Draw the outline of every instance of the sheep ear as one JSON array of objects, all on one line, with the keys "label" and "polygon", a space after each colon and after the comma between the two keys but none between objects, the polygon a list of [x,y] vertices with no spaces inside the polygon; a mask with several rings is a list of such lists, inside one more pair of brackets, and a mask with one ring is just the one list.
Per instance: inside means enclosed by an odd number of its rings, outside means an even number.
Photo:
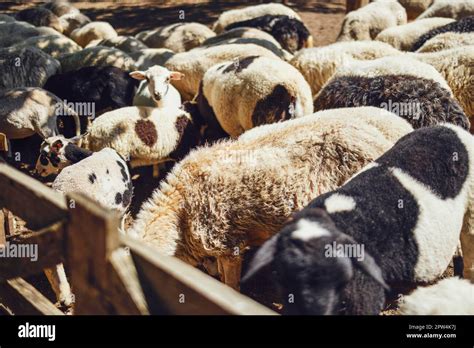
[{"label": "sheep ear", "polygon": [[382,272],[380,268],[376,263],[374,259],[366,252],[364,252],[364,258],[360,261],[356,258],[351,258],[353,265],[357,267],[377,281],[380,285],[384,287],[384,289],[389,290],[390,288],[385,282],[383,278]]},{"label": "sheep ear", "polygon": [[249,265],[249,267],[245,275],[241,278],[241,284],[247,281],[253,277],[258,273],[266,266],[272,263],[276,252],[277,243],[278,239],[278,235],[274,235],[271,239],[268,240],[261,246],[252,259]]},{"label": "sheep ear", "polygon": [[180,80],[184,78],[185,76],[184,74],[180,72],[172,71],[170,74],[170,79],[173,80]]},{"label": "sheep ear", "polygon": [[142,80],[146,79],[145,72],[141,71],[133,71],[129,73],[129,76],[133,78],[138,80]]}]

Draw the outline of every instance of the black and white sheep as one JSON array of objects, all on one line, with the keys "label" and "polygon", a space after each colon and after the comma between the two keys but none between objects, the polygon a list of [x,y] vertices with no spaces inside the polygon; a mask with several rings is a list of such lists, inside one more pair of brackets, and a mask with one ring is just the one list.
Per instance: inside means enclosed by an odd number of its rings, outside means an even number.
[{"label": "black and white sheep", "polygon": [[411,50],[415,51],[422,47],[425,42],[438,35],[444,33],[450,32],[463,33],[467,33],[474,32],[474,16],[469,17],[465,18],[459,20],[433,29],[420,36],[413,44]]},{"label": "black and white sheep", "polygon": [[401,314],[406,315],[474,315],[474,284],[465,279],[455,277],[444,279],[433,285],[426,287],[419,287],[414,292],[409,295],[402,297],[399,302],[399,306]]},{"label": "black and white sheep", "polygon": [[388,151],[374,162],[363,169],[340,188],[317,197],[304,209],[296,214],[280,233],[265,243],[257,252],[250,265],[244,280],[251,279],[268,266],[276,273],[276,284],[287,297],[291,293],[295,300],[284,306],[285,312],[293,314],[379,314],[385,304],[387,287],[409,285],[436,280],[447,269],[461,238],[464,260],[464,276],[474,280],[474,237],[472,230],[474,223],[474,137],[459,127],[447,124],[441,126],[422,128],[403,137]]},{"label": "black and white sheep", "polygon": [[233,23],[224,29],[227,30],[244,27],[249,27],[259,29],[272,35],[280,44],[282,48],[292,53],[293,53],[303,48],[313,47],[313,38],[304,23],[297,19],[282,15],[267,15]]},{"label": "black and white sheep", "polygon": [[449,122],[460,126],[468,130],[470,126],[469,121],[458,101],[453,97],[453,93],[443,77],[432,66],[407,57],[402,60],[396,57],[387,57],[365,62],[359,61],[342,67],[336,73],[326,84],[314,99],[315,110],[320,110],[344,107],[365,106],[373,106],[387,109],[408,120],[414,128],[432,126],[444,122]]},{"label": "black and white sheep", "polygon": [[12,47],[0,49],[0,94],[17,87],[42,87],[49,77],[57,73],[60,68],[60,63],[55,59],[38,49],[33,47]]},{"label": "black and white sheep", "polygon": [[300,72],[284,61],[263,57],[250,56],[215,65],[204,74],[196,100],[199,111],[208,127],[206,132],[211,140],[229,135],[235,137],[252,128],[265,124],[278,122],[307,115],[313,112],[311,89]]},{"label": "black and white sheep", "polygon": [[16,20],[23,21],[27,22],[35,26],[45,26],[50,27],[56,30],[57,32],[62,33],[63,29],[59,19],[55,14],[48,9],[41,7],[32,7],[34,8],[29,8],[19,11],[15,16]]},{"label": "black and white sheep", "polygon": [[420,19],[432,17],[444,17],[456,19],[459,19],[474,15],[474,2],[471,0],[434,0],[431,6],[416,19]]}]

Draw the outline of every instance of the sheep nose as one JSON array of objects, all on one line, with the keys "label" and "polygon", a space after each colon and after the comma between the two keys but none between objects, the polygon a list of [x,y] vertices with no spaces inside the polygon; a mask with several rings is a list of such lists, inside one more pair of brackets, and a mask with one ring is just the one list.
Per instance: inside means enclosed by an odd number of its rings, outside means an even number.
[{"label": "sheep nose", "polygon": [[161,100],[161,93],[155,92],[154,94],[154,98],[157,100]]}]

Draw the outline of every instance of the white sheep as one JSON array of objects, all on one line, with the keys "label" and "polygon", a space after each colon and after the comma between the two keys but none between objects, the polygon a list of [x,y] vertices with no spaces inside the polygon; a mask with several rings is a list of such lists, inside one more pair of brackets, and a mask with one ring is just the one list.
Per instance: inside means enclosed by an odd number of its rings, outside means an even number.
[{"label": "white sheep", "polygon": [[171,58],[175,53],[169,49],[155,48],[149,48],[145,49],[142,49],[135,52],[130,53],[130,56],[134,59],[136,63],[136,67],[141,70],[145,70],[152,66],[157,65],[164,66],[167,60]]},{"label": "white sheep", "polygon": [[298,52],[290,62],[295,67],[300,71],[311,86],[312,94],[316,95],[329,78],[334,74],[337,69],[345,64],[350,62],[354,59],[363,60],[370,60],[392,55],[402,54],[400,52],[388,44],[376,41],[348,41],[335,43],[327,46],[304,49]]},{"label": "white sheep", "polygon": [[62,0],[53,0],[55,1],[47,2],[41,6],[53,12],[56,16],[62,16],[68,14],[80,13],[79,12],[79,10],[70,3],[68,1]]},{"label": "white sheep", "polygon": [[73,31],[91,22],[90,18],[85,15],[81,13],[68,13],[59,17],[59,20],[63,28],[63,32],[65,35],[70,36]]},{"label": "white sheep", "polygon": [[340,33],[336,41],[370,40],[374,39],[378,34],[387,28],[405,24],[407,23],[407,15],[405,9],[398,2],[393,0],[394,1],[379,1],[371,3],[355,11],[351,11],[345,16]]},{"label": "white sheep", "polygon": [[388,28],[379,33],[376,37],[375,40],[387,43],[393,46],[394,48],[405,51],[410,51],[413,45],[421,35],[433,29],[453,22],[455,20],[448,18],[428,18],[414,21],[407,24]]},{"label": "white sheep", "polygon": [[208,38],[215,36],[215,33],[203,24],[192,22],[188,23],[178,23],[159,27],[155,29],[141,32],[136,35],[135,38],[141,41],[149,47],[152,48],[166,48],[178,53],[179,52],[184,52],[201,45]]},{"label": "white sheep", "polygon": [[439,34],[424,43],[416,52],[419,53],[427,53],[434,52],[456,48],[463,46],[467,46],[474,45],[474,33],[465,33],[449,32]]},{"label": "white sheep", "polygon": [[218,64],[209,69],[204,75],[196,101],[200,112],[208,125],[208,131],[218,137],[224,137],[228,135],[235,138],[247,130],[264,124],[277,122],[310,114],[313,112],[313,108],[311,90],[304,78],[295,68],[283,61],[270,58],[254,56],[250,56]]},{"label": "white sheep", "polygon": [[63,72],[71,71],[90,66],[113,66],[121,69],[127,71],[135,70],[136,66],[134,60],[128,55],[122,51],[114,48],[102,46],[95,46],[93,47],[85,48],[80,51],[59,56],[58,59],[60,61]]},{"label": "white sheep", "polygon": [[114,37],[100,40],[94,40],[89,43],[86,47],[100,46],[112,47],[121,50],[126,53],[129,54],[142,50],[149,48],[141,41],[130,36],[118,36]]},{"label": "white sheep", "polygon": [[[107,147],[114,149],[118,154],[129,161],[132,167],[148,166],[168,161],[178,161],[192,148],[199,143],[199,128],[188,113],[183,110],[175,108],[164,108],[136,107],[132,106],[118,109],[105,113],[96,119],[92,123],[87,133],[80,138],[84,149],[92,151],[99,151]],[[48,152],[38,159],[36,170],[42,176],[56,174],[72,163],[66,155],[58,158],[54,153]],[[73,141],[62,138],[64,145]]]},{"label": "white sheep", "polygon": [[20,48],[21,47],[33,47],[37,48],[50,55],[54,58],[58,58],[60,55],[74,53],[83,49],[72,40],[64,36],[52,35],[42,35],[40,36],[34,36],[18,43],[10,47]]},{"label": "white sheep", "polygon": [[444,17],[456,19],[460,19],[474,15],[474,1],[470,0],[434,0],[432,5],[417,18],[418,19],[433,17]]},{"label": "white sheep", "polygon": [[[377,108],[354,108],[326,111],[279,123],[261,126],[249,131],[236,140],[226,140],[207,147],[199,147],[177,164],[148,202],[144,204],[128,234],[140,239],[156,248],[157,252],[175,256],[193,265],[199,265],[209,258],[217,258],[221,280],[237,289],[239,285],[242,255],[250,245],[258,245],[276,233],[293,212],[302,208],[314,197],[339,186],[361,168],[389,149],[397,139],[413,130],[408,124],[393,114]],[[387,124],[398,125],[393,127],[390,136],[386,136],[377,126],[380,118],[386,118]],[[375,123],[365,121],[374,118]]]},{"label": "white sheep", "polygon": [[51,93],[40,88],[18,88],[11,90],[0,96],[0,132],[4,133],[8,139],[22,139],[37,134],[43,138],[54,136],[58,134],[57,121],[57,116],[72,116],[75,122],[76,132],[77,136],[80,131],[79,119],[76,113],[67,106],[57,97]]},{"label": "white sheep", "polygon": [[467,280],[453,277],[444,279],[433,285],[425,287],[419,287],[412,293],[401,298],[399,302],[400,310],[401,314],[406,315],[474,315],[474,284]]},{"label": "white sheep", "polygon": [[165,62],[165,66],[171,71],[178,71],[184,74],[186,78],[181,80],[177,80],[173,84],[179,91],[183,100],[191,100],[198,92],[200,82],[206,71],[215,64],[241,57],[249,56],[253,55],[269,57],[278,60],[279,58],[270,51],[260,46],[253,44],[229,44],[209,47],[203,49],[197,48],[190,51],[176,54]]},{"label": "white sheep", "polygon": [[170,71],[166,68],[156,65],[149,68],[145,71],[134,71],[130,73],[130,76],[135,79],[143,81],[140,84],[133,100],[133,105],[138,106],[147,106],[163,108],[167,107],[172,108],[179,108],[181,105],[181,98],[179,93],[171,83],[173,81],[182,79],[184,74],[174,71]]},{"label": "white sheep", "polygon": [[59,72],[60,66],[59,62],[47,54],[36,48],[27,46],[28,47],[12,47],[0,49],[0,94],[16,87],[42,87],[46,82],[49,77]]},{"label": "white sheep", "polygon": [[96,22],[91,22],[81,27],[74,30],[70,33],[70,37],[78,44],[83,47],[87,46],[91,41],[95,40],[99,40],[112,38],[118,36],[118,35],[114,28],[107,22],[95,21]]},{"label": "white sheep", "polygon": [[274,3],[269,4],[264,4],[252,6],[245,7],[240,9],[235,9],[226,11],[221,14],[213,25],[213,30],[218,34],[224,31],[226,27],[234,23],[259,17],[266,15],[284,15],[301,20],[301,18],[295,11],[285,5]]}]

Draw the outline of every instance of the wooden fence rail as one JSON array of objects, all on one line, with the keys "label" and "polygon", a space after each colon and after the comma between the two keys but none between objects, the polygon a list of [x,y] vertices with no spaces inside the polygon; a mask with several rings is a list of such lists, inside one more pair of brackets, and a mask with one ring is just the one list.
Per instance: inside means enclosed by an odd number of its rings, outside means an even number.
[{"label": "wooden fence rail", "polygon": [[276,313],[179,260],[175,258],[161,255],[141,242],[118,234],[119,217],[113,212],[103,208],[81,194],[70,194],[65,197],[6,164],[0,164],[0,209],[6,209],[24,220],[28,228],[35,231],[27,236],[10,234],[9,220],[4,213],[0,213],[0,243],[38,245],[38,258],[34,262],[27,258],[4,258],[0,260],[0,302],[15,314],[63,314],[52,303],[33,286],[26,281],[23,277],[39,273],[45,268],[64,263],[75,297],[74,314],[250,314],[271,315]]}]

